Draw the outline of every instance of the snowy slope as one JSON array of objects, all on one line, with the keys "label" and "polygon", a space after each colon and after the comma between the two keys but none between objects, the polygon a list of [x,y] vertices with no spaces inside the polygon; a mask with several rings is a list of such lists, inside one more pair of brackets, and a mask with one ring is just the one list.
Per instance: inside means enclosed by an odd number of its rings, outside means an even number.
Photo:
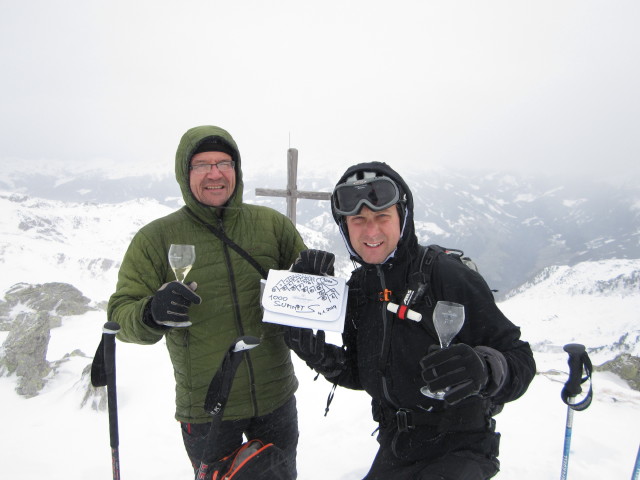
[{"label": "snowy slope", "polygon": [[0,263],[4,273],[0,279],[0,291],[4,292],[12,285],[19,282],[40,283],[58,281],[82,286],[83,293],[96,302],[108,300],[116,281],[119,264],[133,235],[139,228],[153,219],[166,215],[174,210],[153,200],[133,200],[117,204],[74,203],[40,199],[18,194],[0,192]]},{"label": "snowy slope", "polygon": [[614,358],[616,354],[624,352],[640,357],[640,260],[612,260],[579,263],[573,267],[561,266],[547,268],[531,282],[512,292],[512,296],[501,304],[502,310],[511,318],[517,318],[523,334],[537,351],[553,353],[562,352],[561,347],[568,343],[581,343],[587,346],[594,364],[601,364]]}]

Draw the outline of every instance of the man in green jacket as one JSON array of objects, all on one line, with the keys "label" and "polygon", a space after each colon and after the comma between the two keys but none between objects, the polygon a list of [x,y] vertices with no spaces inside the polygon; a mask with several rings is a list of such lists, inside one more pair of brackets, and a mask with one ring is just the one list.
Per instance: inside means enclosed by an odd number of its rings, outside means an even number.
[{"label": "man in green jacket", "polygon": [[[292,222],[285,216],[270,208],[242,203],[243,183],[239,150],[231,135],[220,127],[200,126],[188,130],[183,136],[176,151],[175,172],[186,205],[179,210],[146,225],[134,236],[121,265],[116,291],[109,300],[108,319],[121,325],[118,337],[121,341],[142,344],[154,344],[164,338],[173,365],[176,384],[176,418],[181,424],[184,443],[192,464],[197,470],[211,417],[203,408],[208,386],[230,344],[240,335],[251,335],[262,339],[259,347],[246,354],[237,372],[217,437],[216,454],[222,457],[242,444],[242,434],[273,443],[285,452],[293,479],[296,475],[296,452],[298,437],[297,412],[294,394],[298,386],[289,351],[283,339],[281,326],[261,322],[262,315],[259,298],[261,273],[257,270],[288,269],[306,247]],[[177,282],[168,263],[168,251],[171,244],[195,245],[196,258],[186,284]],[[253,264],[233,247],[230,242],[244,250],[258,265]]]}]

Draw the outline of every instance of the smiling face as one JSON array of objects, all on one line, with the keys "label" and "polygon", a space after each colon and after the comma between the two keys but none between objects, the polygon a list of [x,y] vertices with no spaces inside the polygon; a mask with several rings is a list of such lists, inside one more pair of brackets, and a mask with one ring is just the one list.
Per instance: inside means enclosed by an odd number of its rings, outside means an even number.
[{"label": "smiling face", "polygon": [[375,212],[364,206],[358,214],[346,217],[346,222],[350,243],[357,254],[368,264],[379,264],[384,262],[391,253],[395,250],[400,239],[400,218],[395,204],[387,209]]},{"label": "smiling face", "polygon": [[[235,169],[221,172],[217,167],[211,167],[210,172],[199,172],[196,170],[190,170],[190,189],[196,199],[205,205],[217,207],[224,205],[234,192],[236,184],[236,176]],[[192,167],[199,164],[216,164],[223,161],[231,161],[232,157],[227,153],[215,151],[197,153],[192,157],[191,162]]]}]

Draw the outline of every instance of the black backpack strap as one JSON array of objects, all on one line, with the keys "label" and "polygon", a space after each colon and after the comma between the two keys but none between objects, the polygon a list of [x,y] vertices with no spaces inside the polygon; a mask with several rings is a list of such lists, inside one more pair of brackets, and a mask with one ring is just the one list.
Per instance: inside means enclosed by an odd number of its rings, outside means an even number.
[{"label": "black backpack strap", "polygon": [[[436,259],[440,254],[445,253],[445,250],[441,247],[437,245],[430,245],[426,247],[419,245],[419,250],[421,251],[420,260],[420,267],[419,271],[415,272],[412,279],[410,279],[410,284],[416,286],[421,295],[416,295],[415,301],[417,301],[424,296],[426,305],[429,307],[435,306],[435,297],[433,293],[432,282],[431,280],[432,272]],[[420,288],[424,291],[420,292]]]},{"label": "black backpack strap", "polygon": [[418,244],[419,269],[412,273],[408,280],[409,284],[409,288],[403,300],[403,305],[410,307],[418,302],[424,297],[426,305],[429,307],[435,306],[435,298],[433,291],[431,278],[433,269],[436,262],[437,257],[442,254],[446,254],[457,259],[459,261],[464,264],[464,252],[460,250],[445,248],[435,244],[426,247]]},{"label": "black backpack strap", "polygon": [[[408,279],[408,286],[407,290],[401,298],[395,312],[397,317],[401,320],[408,318],[413,319],[411,315],[422,309],[418,307],[425,305],[429,309],[435,305],[435,294],[434,296],[431,276],[437,257],[446,251],[441,247],[436,245],[431,245],[427,247],[418,244],[418,256],[419,260],[418,267],[410,275]],[[424,317],[419,322],[435,340],[439,339],[431,321]]]}]

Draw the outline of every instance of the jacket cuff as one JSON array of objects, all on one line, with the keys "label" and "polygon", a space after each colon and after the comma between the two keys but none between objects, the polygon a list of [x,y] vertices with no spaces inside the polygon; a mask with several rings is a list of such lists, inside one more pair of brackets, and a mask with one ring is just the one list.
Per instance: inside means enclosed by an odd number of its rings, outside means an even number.
[{"label": "jacket cuff", "polygon": [[483,392],[488,396],[493,396],[498,393],[507,381],[509,371],[507,361],[502,353],[490,347],[484,346],[478,346],[473,349],[485,360],[489,371],[488,380]]},{"label": "jacket cuff", "polygon": [[326,356],[321,363],[313,365],[309,362],[306,362],[308,366],[324,376],[327,380],[338,376],[343,372],[346,361],[346,357],[343,349],[339,347],[326,345]]},{"label": "jacket cuff", "polygon": [[159,330],[163,332],[171,328],[157,323],[153,318],[151,310],[151,300],[146,303],[144,307],[142,317],[142,323],[148,327],[155,330]]}]

